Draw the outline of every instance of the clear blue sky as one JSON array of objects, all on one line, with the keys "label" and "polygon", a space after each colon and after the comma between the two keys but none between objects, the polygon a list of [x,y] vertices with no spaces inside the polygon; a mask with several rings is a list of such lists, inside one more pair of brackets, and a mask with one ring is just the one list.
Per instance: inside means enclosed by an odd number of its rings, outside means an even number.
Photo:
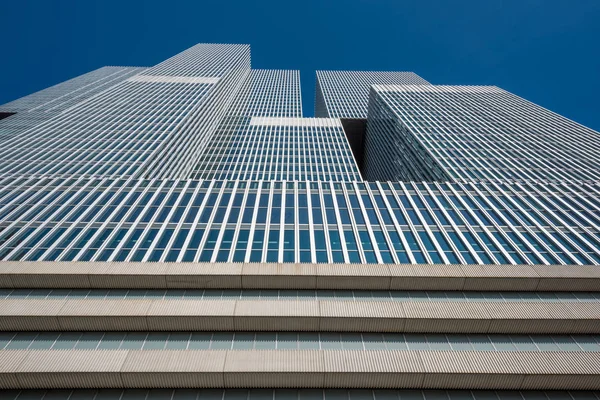
[{"label": "clear blue sky", "polygon": [[300,69],[303,86],[304,114],[313,115],[314,71],[318,69],[397,70],[413,71],[435,84],[494,84],[595,129],[600,131],[600,0],[384,0],[341,0],[263,1],[191,0],[187,1],[77,0],[48,1],[16,0],[4,2],[1,8],[0,36],[3,40],[0,67],[0,104],[105,65],[150,66],[198,42],[247,43],[252,45],[252,64],[254,68]]}]

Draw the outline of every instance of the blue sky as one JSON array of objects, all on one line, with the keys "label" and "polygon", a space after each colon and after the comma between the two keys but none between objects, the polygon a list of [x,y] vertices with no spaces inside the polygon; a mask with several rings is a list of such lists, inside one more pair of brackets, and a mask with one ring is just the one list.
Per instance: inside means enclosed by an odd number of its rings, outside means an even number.
[{"label": "blue sky", "polygon": [[231,1],[223,0],[201,1],[64,0],[50,1],[19,0],[3,3],[1,14],[2,60],[0,64],[0,104],[105,65],[150,66],[198,42],[247,43],[252,44],[252,64],[254,68],[300,69],[303,86],[304,115],[313,115],[314,73],[316,69],[405,70],[415,72],[434,84],[493,84],[600,131],[600,0],[447,0],[375,0]]}]

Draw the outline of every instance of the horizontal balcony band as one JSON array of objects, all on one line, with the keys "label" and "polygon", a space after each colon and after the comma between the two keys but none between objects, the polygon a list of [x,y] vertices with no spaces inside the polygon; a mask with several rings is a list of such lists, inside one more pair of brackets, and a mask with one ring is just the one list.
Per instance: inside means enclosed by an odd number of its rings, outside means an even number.
[{"label": "horizontal balcony band", "polygon": [[0,353],[0,389],[105,388],[364,388],[456,389],[553,390],[600,390],[600,353],[537,353],[525,352],[503,353],[475,352],[454,353],[431,351],[410,352],[400,351],[304,351],[300,352],[259,350],[187,351],[109,351],[97,352],[81,350],[45,351],[15,350]]},{"label": "horizontal balcony band", "polygon": [[153,263],[131,262],[12,262],[0,262],[0,288],[159,288],[280,289],[357,289],[380,290],[443,290],[484,291],[600,291],[600,266],[588,265],[463,265],[425,264],[421,265],[399,264],[298,264],[256,263]]},{"label": "horizontal balcony band", "polygon": [[600,308],[597,303],[473,302],[447,302],[332,301],[198,300],[151,300],[147,299],[103,300],[22,300],[0,300],[0,330],[7,331],[262,331],[300,331],[470,333],[585,334],[600,333]]},{"label": "horizontal balcony band", "polygon": [[544,335],[470,334],[376,333],[333,332],[138,332],[49,332],[0,332],[0,351],[23,350],[146,350],[154,351],[189,350],[275,350],[287,351],[316,350],[350,350],[367,351],[371,350],[388,351],[400,350],[411,351],[477,351],[510,352],[528,351],[535,352],[600,352],[600,335]]},{"label": "horizontal balcony band", "polygon": [[0,300],[28,299],[27,300],[45,299],[49,300],[66,299],[105,300],[135,299],[166,300],[260,300],[271,301],[275,300],[286,301],[294,300],[303,301],[307,300],[336,301],[385,301],[408,302],[545,302],[549,303],[578,302],[591,302],[600,303],[600,292],[531,292],[507,291],[501,292],[493,291],[412,291],[313,289],[0,289]]},{"label": "horizontal balcony band", "polygon": [[591,391],[499,391],[477,390],[473,391],[453,390],[411,390],[317,389],[142,389],[111,389],[89,390],[85,389],[65,390],[54,390],[8,390],[0,391],[0,396],[5,400],[72,400],[76,399],[85,400],[185,400],[400,400],[551,400],[600,400],[600,393]]}]

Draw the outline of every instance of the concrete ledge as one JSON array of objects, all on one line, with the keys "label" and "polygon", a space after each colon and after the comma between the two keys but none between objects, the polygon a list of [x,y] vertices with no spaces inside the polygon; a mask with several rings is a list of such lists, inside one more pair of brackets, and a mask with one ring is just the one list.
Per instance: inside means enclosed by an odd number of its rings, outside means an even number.
[{"label": "concrete ledge", "polygon": [[307,387],[316,388],[325,386],[324,379],[325,371],[322,351],[261,351],[251,350],[249,351],[228,351],[224,371],[224,381],[225,387],[234,388],[241,388],[252,387],[265,388],[280,387],[284,388]]},{"label": "concrete ledge", "polygon": [[120,370],[124,387],[131,388],[164,387],[224,387],[223,373],[227,351],[202,351],[198,354],[194,351],[162,351],[128,351],[127,357]]},{"label": "concrete ledge", "polygon": [[92,354],[88,351],[62,351],[43,350],[39,351],[31,351],[21,363],[16,372],[16,376],[21,388],[38,388],[42,387],[53,388],[63,388],[118,387],[123,384],[121,377],[121,371],[128,353],[115,350],[103,351]]},{"label": "concrete ledge", "polygon": [[181,263],[99,262],[9,262],[0,262],[0,287],[5,288],[205,288],[302,289],[428,290],[519,291],[600,291],[600,266],[554,265],[425,265],[395,264],[284,264],[262,263]]},{"label": "concrete ledge", "polygon": [[473,352],[429,351],[329,351],[307,350],[302,351],[260,350],[122,350],[101,351],[74,350],[11,350],[0,353],[0,387],[5,389],[98,388],[369,388],[456,389],[539,390],[600,390],[600,353],[572,352]]},{"label": "concrete ledge", "polygon": [[600,333],[600,308],[597,303],[477,302],[432,302],[272,300],[160,300],[141,299],[99,300],[74,299],[66,300],[38,300],[15,299],[0,301],[0,330],[11,331],[210,331],[218,330],[233,331],[327,331],[350,332],[423,332],[456,333],[553,333],[557,334]]}]

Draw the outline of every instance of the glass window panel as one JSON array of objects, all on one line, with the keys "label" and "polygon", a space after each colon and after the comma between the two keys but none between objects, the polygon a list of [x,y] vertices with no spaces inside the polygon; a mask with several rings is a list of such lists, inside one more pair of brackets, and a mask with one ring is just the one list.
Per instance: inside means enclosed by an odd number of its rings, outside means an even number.
[{"label": "glass window panel", "polygon": [[253,389],[249,391],[249,400],[273,400],[273,390],[267,389]]},{"label": "glass window panel", "polygon": [[58,332],[40,332],[32,343],[29,347],[30,350],[37,349],[50,349],[61,334]]},{"label": "glass window panel", "polygon": [[350,400],[374,400],[373,397],[373,392],[370,390],[349,390],[349,394]]},{"label": "glass window panel", "polygon": [[512,351],[516,350],[516,349],[511,340],[510,336],[506,335],[491,335],[490,338],[495,348],[500,351]]},{"label": "glass window panel", "polygon": [[223,399],[226,400],[246,400],[248,399],[249,391],[247,390],[225,390]]},{"label": "glass window panel", "polygon": [[55,349],[73,349],[81,336],[81,332],[63,332],[54,344],[52,348]]},{"label": "glass window panel", "polygon": [[341,350],[342,348],[340,334],[338,333],[331,333],[327,332],[320,334],[321,344],[321,349],[326,350]]},{"label": "glass window panel", "polygon": [[277,335],[276,333],[266,332],[257,332],[255,338],[255,349],[276,349]]},{"label": "glass window panel", "polygon": [[403,334],[386,333],[384,336],[386,343],[387,348],[390,350],[408,350],[407,344]]},{"label": "glass window panel", "polygon": [[308,333],[302,332],[298,334],[299,340],[299,349],[301,350],[308,349],[317,350],[320,348],[319,339],[319,334],[310,332]]},{"label": "glass window panel", "polygon": [[171,400],[173,394],[173,390],[171,389],[151,389],[149,392],[146,400]]},{"label": "glass window panel", "polygon": [[298,391],[293,389],[276,389],[278,390],[274,390],[274,400],[298,400]]},{"label": "glass window panel", "polygon": [[77,389],[79,390],[74,390],[69,400],[88,400],[93,399],[96,393],[96,390],[85,390]]},{"label": "glass window panel", "polygon": [[375,390],[373,391],[374,399],[377,400],[398,400],[398,392],[394,390]]},{"label": "glass window panel", "polygon": [[99,332],[84,332],[77,343],[74,349],[95,349],[99,344],[105,333]]},{"label": "glass window panel", "polygon": [[449,396],[450,400],[473,400],[473,395],[470,391],[464,390],[453,390],[447,392],[448,396]]},{"label": "glass window panel", "polygon": [[531,339],[528,335],[511,335],[511,339],[517,350],[522,351],[535,351],[539,350],[537,348]]},{"label": "glass window panel", "polygon": [[348,396],[348,392],[347,390],[339,389],[330,389],[328,390],[324,390],[324,399],[327,400],[349,400]]},{"label": "glass window panel", "polygon": [[232,343],[234,334],[226,332],[214,332],[212,338],[211,345],[210,349],[232,349]]},{"label": "glass window panel", "polygon": [[453,350],[460,351],[470,351],[474,350],[466,335],[447,335],[448,340],[450,345]]},{"label": "glass window panel", "polygon": [[283,333],[278,333],[277,338],[277,349],[298,349],[298,333],[293,333],[281,332]]},{"label": "glass window panel", "polygon": [[121,399],[122,400],[145,400],[145,399],[147,395],[148,391],[144,389],[128,389],[126,390],[125,390]]},{"label": "glass window panel", "polygon": [[549,336],[533,336],[532,338],[534,342],[541,351],[558,351],[560,350],[558,346],[554,343],[553,339]]},{"label": "glass window panel", "polygon": [[254,349],[254,341],[255,333],[251,332],[236,332],[234,336],[233,349]]},{"label": "glass window panel", "polygon": [[121,344],[120,349],[141,349],[144,343],[147,333],[129,332],[126,336]]},{"label": "glass window panel", "polygon": [[581,350],[581,349],[575,341],[569,336],[551,336],[554,341],[562,351],[577,351]]},{"label": "glass window panel", "polygon": [[10,350],[14,350],[27,349],[31,344],[38,334],[39,333],[33,332],[18,332],[15,336],[5,348],[5,349]]},{"label": "glass window panel", "polygon": [[304,389],[298,391],[298,400],[323,400],[323,390],[317,389]]},{"label": "glass window panel", "polygon": [[493,351],[494,347],[487,336],[488,335],[469,335],[469,339],[475,351]]},{"label": "glass window panel", "polygon": [[441,334],[427,334],[426,337],[428,343],[431,350],[451,350],[451,347],[445,335]]},{"label": "glass window panel", "polygon": [[383,334],[375,333],[363,333],[363,339],[365,350],[386,350],[386,345],[383,339]]},{"label": "glass window panel", "polygon": [[596,335],[597,340],[594,339],[594,336],[582,335],[571,335],[577,342],[580,347],[585,351],[600,351],[600,337]]},{"label": "glass window panel", "polygon": [[212,333],[206,332],[196,332],[192,333],[188,347],[188,349],[209,349]]},{"label": "glass window panel", "polygon": [[423,400],[423,393],[422,391],[414,390],[404,390],[399,392],[399,396],[400,400]]},{"label": "glass window panel", "polygon": [[[522,396],[520,392],[512,391],[498,391],[497,393],[500,400],[522,400]],[[564,399],[562,400],[566,400],[568,399]]]},{"label": "glass window panel", "polygon": [[[173,395],[173,399],[171,400],[196,400],[196,399],[198,395],[198,390],[194,389],[176,389]],[[141,399],[139,400],[143,400],[145,399]]]},{"label": "glass window panel", "polygon": [[407,345],[410,350],[429,350],[429,347],[426,340],[425,335],[421,334],[404,334]]},{"label": "glass window panel", "polygon": [[363,350],[363,344],[362,335],[359,333],[341,333],[341,338],[342,348],[345,350]]},{"label": "glass window panel", "polygon": [[448,399],[446,391],[440,390],[425,390],[424,393],[425,400],[448,400]]},{"label": "glass window panel", "polygon": [[50,390],[52,391],[48,391],[44,397],[44,400],[68,400],[71,394],[71,390]]},{"label": "glass window panel", "polygon": [[166,344],[166,349],[186,349],[191,335],[190,333],[183,333],[175,332],[171,333]]}]

